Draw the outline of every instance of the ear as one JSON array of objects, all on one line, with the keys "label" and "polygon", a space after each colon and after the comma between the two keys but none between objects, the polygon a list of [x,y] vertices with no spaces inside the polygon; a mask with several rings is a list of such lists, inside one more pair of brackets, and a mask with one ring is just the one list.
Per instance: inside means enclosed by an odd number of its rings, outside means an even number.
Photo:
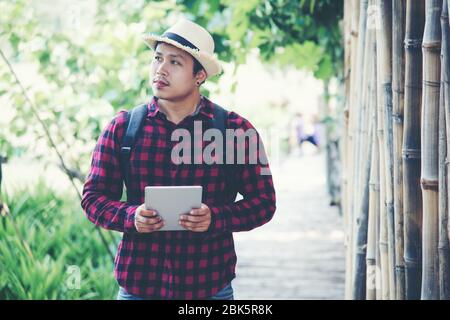
[{"label": "ear", "polygon": [[200,86],[200,84],[204,83],[207,77],[206,71],[204,69],[200,69],[202,70],[198,71],[196,75],[195,74],[196,84],[197,82]]}]

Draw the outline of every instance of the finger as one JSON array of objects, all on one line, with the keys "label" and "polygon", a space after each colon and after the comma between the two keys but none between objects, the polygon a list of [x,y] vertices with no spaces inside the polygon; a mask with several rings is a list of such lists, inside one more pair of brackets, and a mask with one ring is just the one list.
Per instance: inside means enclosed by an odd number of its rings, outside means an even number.
[{"label": "finger", "polygon": [[201,223],[185,221],[180,221],[180,225],[190,230],[190,229],[194,229],[205,226],[207,224],[204,222],[199,222]]},{"label": "finger", "polygon": [[139,213],[138,215],[146,217],[152,217],[157,215],[157,212],[154,210],[148,209],[150,210],[142,209]]},{"label": "finger", "polygon": [[209,213],[210,211],[209,207],[206,204],[202,203],[200,208],[193,208],[190,213],[190,214],[195,215],[205,215]]},{"label": "finger", "polygon": [[138,227],[136,228],[139,233],[149,233],[155,231],[151,228],[147,227]]},{"label": "finger", "polygon": [[138,224],[137,227],[138,231],[142,233],[147,233],[159,230],[160,229],[164,226],[164,221],[162,221],[156,224],[150,225],[146,225]]},{"label": "finger", "polygon": [[153,227],[152,225],[153,231],[157,231],[163,227],[164,225],[164,221],[162,221],[158,223],[153,225]]},{"label": "finger", "polygon": [[137,216],[136,219],[136,221],[142,224],[147,225],[152,225],[160,222],[163,219],[159,216],[158,216],[150,218],[145,217],[141,216]]},{"label": "finger", "polygon": [[136,230],[140,233],[148,233],[153,231],[153,229],[151,227],[138,224],[136,224]]},{"label": "finger", "polygon": [[192,209],[189,214],[195,216],[199,216],[206,215],[208,211],[202,208],[198,208],[200,209]]},{"label": "finger", "polygon": [[181,220],[180,223],[182,226],[189,229],[194,227],[198,225],[198,223],[192,222]]},{"label": "finger", "polygon": [[187,221],[196,223],[200,222],[205,221],[205,215],[200,216],[198,215],[181,215],[180,218],[183,221]]},{"label": "finger", "polygon": [[141,220],[136,220],[136,223],[137,225],[147,227],[155,225],[164,221],[158,217],[153,219],[141,217],[140,219],[147,219],[143,221]]}]

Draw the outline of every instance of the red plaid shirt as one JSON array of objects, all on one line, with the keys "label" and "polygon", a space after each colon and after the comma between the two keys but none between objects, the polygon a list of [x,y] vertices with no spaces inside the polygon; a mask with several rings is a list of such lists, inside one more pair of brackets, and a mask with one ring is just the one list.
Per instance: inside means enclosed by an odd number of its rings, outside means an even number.
[{"label": "red plaid shirt", "polygon": [[[236,164],[226,171],[221,164],[175,164],[171,159],[171,150],[179,141],[171,141],[171,133],[178,128],[184,128],[193,133],[194,121],[202,121],[203,130],[211,128],[214,104],[203,96],[195,112],[176,125],[168,120],[159,109],[156,97],[148,104],[148,114],[131,154],[130,167],[130,192],[133,197],[126,202],[120,201],[123,189],[123,176],[120,167],[120,146],[126,123],[126,112],[122,111],[109,123],[100,136],[94,151],[90,172],[84,187],[81,205],[90,221],[99,226],[124,233],[115,260],[115,276],[119,284],[129,293],[147,298],[160,299],[204,299],[214,295],[235,277],[236,256],[232,232],[247,231],[262,225],[271,219],[275,211],[275,192],[271,175],[261,175],[261,168],[269,168],[260,164]],[[187,185],[201,185],[203,189],[202,200],[211,210],[212,221],[208,231],[201,233],[186,231],[165,231],[141,234],[136,231],[134,224],[135,209],[144,202],[144,188],[149,185],[160,186]],[[227,129],[254,129],[249,121],[233,112],[228,112]],[[243,200],[235,201],[238,192],[243,196]],[[248,152],[248,139],[244,145]],[[203,148],[208,144],[203,141]],[[225,174],[228,180],[225,184]]]}]

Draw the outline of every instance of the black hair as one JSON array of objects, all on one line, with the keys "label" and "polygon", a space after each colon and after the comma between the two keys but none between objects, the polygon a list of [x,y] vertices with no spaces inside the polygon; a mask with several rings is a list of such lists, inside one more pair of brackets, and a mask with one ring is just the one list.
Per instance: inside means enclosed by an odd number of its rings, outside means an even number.
[{"label": "black hair", "polygon": [[194,64],[193,71],[194,75],[195,75],[202,70],[204,70],[204,68],[201,64],[197,59],[193,57]]}]

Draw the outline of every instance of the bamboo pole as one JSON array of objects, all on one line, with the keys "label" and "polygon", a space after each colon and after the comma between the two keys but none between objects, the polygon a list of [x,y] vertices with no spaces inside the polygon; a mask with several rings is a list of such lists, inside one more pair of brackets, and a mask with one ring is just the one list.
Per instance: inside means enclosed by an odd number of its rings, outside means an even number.
[{"label": "bamboo pole", "polygon": [[344,26],[343,30],[344,44],[344,75],[345,97],[347,100],[350,96],[351,74],[351,26],[352,19],[351,18],[353,1],[345,1],[344,4],[344,17],[343,22]]},{"label": "bamboo pole", "polygon": [[358,179],[356,173],[358,172],[355,168],[359,162],[357,161],[358,153],[358,134],[357,125],[360,121],[361,106],[363,101],[361,93],[363,87],[365,46],[366,38],[366,27],[368,0],[361,0],[360,5],[360,12],[358,32],[358,43],[355,76],[355,85],[353,94],[354,98],[352,104],[354,108],[354,112],[350,112],[349,136],[350,146],[348,169],[350,167],[348,179],[348,188],[352,191],[347,193],[348,205],[348,211],[346,217],[346,293],[346,298],[350,300],[353,295],[352,288],[353,279],[353,259],[354,213],[356,205],[355,203],[354,190],[357,190],[357,185]]},{"label": "bamboo pole", "polygon": [[[348,158],[347,156],[348,148],[349,110],[351,105],[350,100],[351,100],[352,76],[353,76],[352,69],[353,64],[352,55],[352,17],[354,9],[353,7],[354,3],[353,1],[344,2],[344,19],[345,55],[344,76],[345,74],[345,109],[343,113],[343,129],[341,142],[342,150],[341,156],[342,160],[342,178],[341,182],[342,198],[342,207],[344,218],[346,217],[348,208],[347,203],[347,164]],[[344,227],[346,223],[344,220]]]},{"label": "bamboo pole", "polygon": [[[371,119],[373,131],[372,138],[372,154],[370,174],[369,207],[368,232],[367,237],[367,243],[366,266],[367,270],[366,289],[366,300],[376,300],[377,296],[377,286],[378,282],[377,275],[377,243],[377,223],[379,212],[379,147],[376,133],[377,123],[376,108],[377,104],[376,83],[376,69],[374,61],[372,64],[371,78],[369,81],[370,85],[371,107]],[[376,49],[374,46],[374,53]]]},{"label": "bamboo pole", "polygon": [[[438,232],[438,240],[439,280],[439,287],[440,291],[439,295],[442,300],[449,300],[449,287],[449,263],[450,259],[448,238],[447,234],[448,208],[447,180],[446,163],[447,152],[446,129],[446,124],[444,104],[444,88],[443,81],[441,81],[439,116],[439,139],[438,144],[439,152],[439,191]],[[441,80],[443,76],[443,69],[441,75]]]},{"label": "bamboo pole", "polygon": [[351,182],[351,176],[352,170],[348,170],[351,168],[350,163],[352,160],[351,152],[353,149],[353,121],[355,110],[355,101],[353,92],[355,91],[357,71],[356,59],[357,55],[359,29],[358,31],[360,10],[359,0],[352,0],[351,2],[347,1],[346,3],[351,3],[351,14],[352,12],[350,29],[351,47],[351,52],[350,83],[346,99],[347,104],[344,113],[344,128],[343,132],[342,157],[343,172],[342,177],[342,200],[344,227],[347,231],[345,234],[345,243],[344,243],[346,255],[346,286],[345,293],[347,299],[350,299],[349,293],[351,281],[349,279],[350,275],[349,256],[350,250],[348,229],[350,212],[349,198]]},{"label": "bamboo pole", "polygon": [[383,109],[377,108],[377,125],[378,129],[377,132],[379,144],[380,168],[380,211],[379,234],[379,240],[378,242],[380,259],[381,297],[382,300],[389,300],[390,297],[389,292],[389,275],[388,252],[387,218],[387,212],[385,203],[386,185],[385,167],[384,156],[384,129],[383,127],[384,115]]},{"label": "bamboo pole", "polygon": [[395,248],[396,294],[395,299],[400,300],[405,300],[405,277],[404,252],[403,213],[403,177],[402,154],[403,132],[404,102],[404,74],[405,62],[403,41],[405,37],[405,30],[406,0],[395,0],[391,2],[393,15],[392,19],[393,29],[393,37],[392,41],[393,55],[392,67],[393,69],[392,85],[393,97],[393,131],[394,143],[393,147],[394,157],[394,209],[395,241]]},{"label": "bamboo pole", "polygon": [[[358,0],[352,0],[345,3],[351,3],[351,10],[350,8],[351,17],[347,16],[346,19],[351,19],[349,28],[350,46],[349,50],[351,51],[350,60],[350,72],[349,83],[346,98],[346,107],[344,111],[344,118],[343,122],[344,126],[342,144],[342,164],[343,168],[342,177],[342,202],[344,226],[347,227],[350,207],[348,202],[349,198],[349,182],[351,175],[351,170],[349,170],[349,164],[351,160],[350,153],[352,149],[352,143],[353,139],[350,128],[355,110],[354,96],[353,92],[355,87],[356,72],[357,70],[356,65],[356,61],[358,38],[359,10],[360,6]],[[347,249],[347,242],[348,236],[346,233],[346,241],[345,245]]]},{"label": "bamboo pole", "polygon": [[426,0],[426,17],[423,44],[422,43],[423,59],[423,92],[422,129],[421,133],[422,141],[422,153],[421,182],[423,202],[423,236],[422,245],[423,249],[422,262],[422,287],[421,298],[426,300],[439,298],[438,259],[438,154],[438,135],[439,125],[438,121],[439,111],[439,98],[441,63],[440,65],[441,34],[440,17],[442,5],[442,0]]},{"label": "bamboo pole", "polygon": [[395,299],[395,250],[394,225],[393,180],[394,175],[393,164],[393,150],[392,97],[392,0],[378,0],[377,5],[379,17],[379,26],[377,29],[377,61],[378,69],[377,73],[378,83],[378,104],[382,111],[382,121],[383,131],[381,135],[381,144],[384,149],[382,161],[384,161],[385,172],[380,173],[385,175],[385,190],[387,233],[387,238],[389,286],[389,299]]},{"label": "bamboo pole", "polygon": [[385,50],[385,43],[382,44],[381,34],[382,20],[380,6],[380,0],[377,0],[372,7],[374,16],[373,20],[375,21],[374,28],[376,31],[378,49],[376,58],[377,62],[377,133],[379,145],[380,165],[380,222],[379,237],[381,276],[381,294],[383,300],[389,300],[389,256],[388,243],[386,195],[387,194],[386,187],[387,182],[386,171],[386,166],[385,155],[386,151],[385,144],[385,115],[386,111],[383,103],[385,100],[385,88],[381,85],[381,79],[385,76],[383,67],[382,58],[383,50]]},{"label": "bamboo pole", "polygon": [[420,131],[421,125],[420,121],[422,94],[422,58],[421,45],[423,36],[425,4],[423,0],[407,0],[407,6],[405,38],[405,91],[404,114],[403,163],[404,215],[404,233],[405,239],[404,246],[406,299],[420,299],[421,281],[421,267],[422,251],[421,247],[422,211],[422,202],[420,186],[421,148]]},{"label": "bamboo pole", "polygon": [[[381,253],[379,244],[380,240],[380,227],[381,215],[380,206],[381,202],[380,197],[381,178],[379,174],[378,179],[378,188],[376,196],[378,201],[377,200],[378,205],[377,208],[375,236],[376,238],[376,275],[375,273],[376,278],[375,282],[376,288],[376,300],[383,300],[382,284],[381,263]],[[379,158],[380,160],[379,149],[379,145],[377,149],[378,153],[378,172],[380,172],[380,165]],[[376,138],[378,141],[378,136]]]},{"label": "bamboo pole", "polygon": [[[362,300],[366,298],[366,263],[367,237],[369,201],[369,184],[371,157],[372,149],[370,144],[368,144],[367,159],[364,159],[365,165],[362,173],[364,181],[360,213],[357,222],[356,245],[354,263],[354,272],[355,272],[353,288],[353,299],[358,300]],[[368,141],[373,131],[370,124],[369,125],[370,131]]]},{"label": "bamboo pole", "polygon": [[449,40],[450,32],[448,10],[448,3],[444,0],[441,17],[442,40],[441,57],[441,79],[440,96],[439,127],[439,242],[438,246],[439,256],[439,277],[440,299],[445,300],[450,300],[450,247],[448,229],[448,203],[449,199],[448,194],[448,170],[447,166],[448,136],[447,134],[446,115],[448,108],[448,93],[448,78],[450,66],[449,63],[450,44]]},{"label": "bamboo pole", "polygon": [[[449,143],[450,145],[450,140],[449,136],[450,130],[450,117],[447,115],[450,109],[450,38],[449,40],[450,34],[450,18],[448,18],[449,29],[445,29],[446,34],[444,44],[445,44],[444,65],[445,66],[444,73],[444,96],[446,117],[447,137],[447,150],[450,150]],[[450,244],[450,217],[448,217],[447,226],[447,231],[448,241]],[[447,168],[448,178],[448,190],[450,190],[450,174],[448,170],[448,166],[450,162],[448,158],[446,162]],[[447,18],[450,14],[450,0],[447,0]],[[447,207],[450,208],[450,203]],[[450,196],[449,199],[450,202]]]},{"label": "bamboo pole", "polygon": [[373,63],[373,57],[374,37],[373,32],[370,28],[366,28],[366,41],[364,61],[364,84],[362,92],[362,103],[359,116],[361,120],[358,125],[358,160],[361,164],[358,178],[357,187],[355,195],[355,208],[357,209],[354,213],[353,221],[355,233],[353,255],[353,269],[352,290],[353,294],[352,299],[359,300],[365,299],[366,287],[366,265],[365,261],[366,257],[367,235],[368,211],[368,202],[371,152],[370,143],[370,137],[372,133],[370,125],[370,114],[369,105],[371,102],[369,82],[371,75],[371,63]]},{"label": "bamboo pole", "polygon": [[[450,17],[449,19],[449,29],[445,28],[442,31],[442,35],[443,41],[442,43],[444,51],[443,59],[444,73],[443,75],[444,79],[444,105],[446,120],[447,150],[450,150],[450,38]],[[447,229],[448,240],[450,244],[450,219],[448,218]],[[450,163],[450,157],[447,157],[446,164],[448,173]],[[449,16],[450,6],[450,0],[447,3],[447,17]],[[447,186],[448,190],[450,190],[450,173],[447,177],[448,181]],[[449,203],[447,208],[450,208],[450,203]],[[450,196],[448,201],[450,202]]]}]

